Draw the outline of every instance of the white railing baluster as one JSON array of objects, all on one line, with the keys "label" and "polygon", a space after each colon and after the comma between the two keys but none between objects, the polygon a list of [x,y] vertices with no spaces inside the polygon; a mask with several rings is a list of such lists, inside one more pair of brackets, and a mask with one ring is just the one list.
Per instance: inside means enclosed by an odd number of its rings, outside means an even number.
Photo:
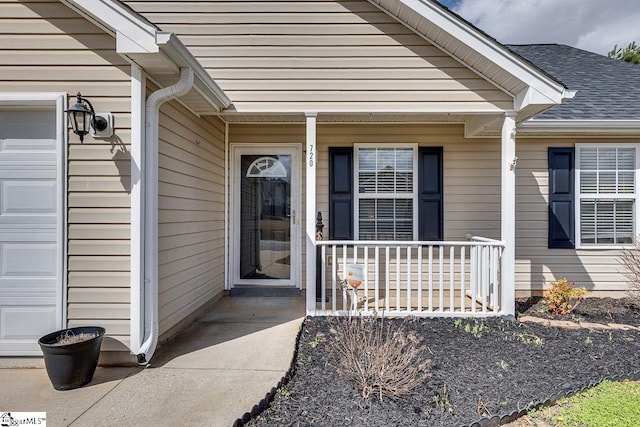
[{"label": "white railing baluster", "polygon": [[462,246],[460,250],[460,280],[461,296],[460,298],[461,312],[466,312],[466,305],[465,307],[466,299],[465,267],[466,265],[466,247]]},{"label": "white railing baluster", "polygon": [[406,250],[407,260],[407,300],[406,298],[407,304],[407,311],[411,312],[412,311],[411,290],[411,281],[412,283],[411,276],[411,246],[407,246]]},{"label": "white railing baluster", "polygon": [[375,256],[375,267],[374,288],[374,303],[375,311],[379,313],[379,247],[375,246],[374,252]]},{"label": "white railing baluster", "polygon": [[321,304],[323,315],[326,315],[326,246],[322,245],[321,248]]},{"label": "white railing baluster", "polygon": [[477,300],[477,295],[478,263],[478,246],[472,246],[471,249],[470,260],[471,264],[470,266],[471,270],[470,274],[471,284],[471,312],[474,313],[476,312]]},{"label": "white railing baluster", "polygon": [[439,311],[444,313],[444,249],[441,245],[438,250],[439,252]]},{"label": "white railing baluster", "polygon": [[401,310],[401,305],[400,307],[401,299],[400,297],[401,291],[400,285],[401,281],[401,273],[400,264],[401,250],[399,245],[396,248],[396,309],[399,313]]},{"label": "white railing baluster", "polygon": [[364,250],[364,288],[363,295],[364,299],[363,304],[363,312],[369,312],[368,304],[369,286],[368,288],[369,283],[368,276],[369,275],[368,254],[369,246],[364,246],[363,250]]},{"label": "white railing baluster", "polygon": [[482,269],[482,281],[481,279],[482,287],[482,312],[485,313],[487,312],[488,283],[489,274],[488,276],[488,252],[486,246],[481,246],[482,256],[481,271]]},{"label": "white railing baluster", "polygon": [[429,245],[428,254],[429,261],[428,266],[428,311],[433,313],[433,245]]},{"label": "white railing baluster", "polygon": [[450,300],[450,311],[453,312],[455,311],[455,282],[454,284],[455,278],[455,247],[451,245],[450,249],[449,254],[450,261],[449,259],[449,266],[450,278],[449,282]]},{"label": "white railing baluster", "polygon": [[423,296],[422,291],[422,279],[423,281],[422,272],[422,246],[418,246],[418,278],[417,301],[417,310],[422,313],[422,300]]},{"label": "white railing baluster", "polygon": [[498,311],[498,298],[500,298],[500,294],[498,291],[498,262],[499,258],[498,253],[499,248],[493,247],[491,250],[493,254],[493,258],[491,262],[491,280],[493,283],[493,298],[491,298],[491,304],[493,307],[493,311],[497,313]]},{"label": "white railing baluster", "polygon": [[390,264],[390,247],[387,245],[385,248],[386,263],[385,264],[385,307],[387,312],[390,311],[390,270],[389,272]]},{"label": "white railing baluster", "polygon": [[[342,255],[343,261],[343,271],[342,269],[343,277],[343,281],[346,280],[347,262],[347,245],[343,245],[343,251]],[[343,311],[347,311],[347,286],[343,284],[342,288],[343,292]]]},{"label": "white railing baluster", "polygon": [[336,313],[337,305],[337,249],[336,245],[331,245],[332,251],[332,291],[332,313]]}]

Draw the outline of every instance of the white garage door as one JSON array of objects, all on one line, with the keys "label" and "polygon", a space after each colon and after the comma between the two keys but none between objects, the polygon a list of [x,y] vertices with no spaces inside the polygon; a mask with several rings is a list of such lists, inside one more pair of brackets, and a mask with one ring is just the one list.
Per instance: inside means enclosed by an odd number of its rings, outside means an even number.
[{"label": "white garage door", "polygon": [[58,243],[58,226],[57,165],[56,119],[55,109],[41,110],[26,109],[14,111],[0,110],[0,355],[40,355],[37,339],[44,334],[55,330],[59,323],[59,302],[61,287],[59,280],[61,266]]}]

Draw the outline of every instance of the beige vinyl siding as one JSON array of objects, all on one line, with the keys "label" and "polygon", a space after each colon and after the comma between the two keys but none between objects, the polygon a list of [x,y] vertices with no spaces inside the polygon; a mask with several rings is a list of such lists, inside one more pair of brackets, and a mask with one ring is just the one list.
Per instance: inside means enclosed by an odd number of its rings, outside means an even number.
[{"label": "beige vinyl siding", "polygon": [[576,143],[622,143],[626,140],[633,143],[639,141],[622,138],[613,140],[588,138],[542,139],[521,138],[517,142],[518,165],[516,172],[516,289],[519,294],[529,294],[530,290],[539,292],[547,286],[550,281],[565,277],[579,286],[585,286],[588,290],[615,296],[622,296],[628,288],[617,258],[620,252],[612,249],[548,249],[548,147],[574,147]]},{"label": "beige vinyl siding", "polygon": [[104,340],[102,350],[128,350],[130,324],[130,242],[130,81],[128,64],[115,53],[115,39],[58,1],[28,1],[0,0],[0,92],[65,92],[73,96],[78,90],[92,102],[97,111],[114,113],[116,132],[110,140],[95,140],[89,135],[81,145],[77,136],[70,132],[67,156],[68,190],[67,209],[68,227],[68,312],[67,325],[72,326],[94,324],[106,327],[108,335],[114,339]]},{"label": "beige vinyl siding", "polygon": [[163,104],[160,111],[159,142],[159,272],[159,298],[158,305],[160,334],[170,335],[175,327],[179,327],[182,320],[186,318],[223,291],[224,283],[224,124],[217,118],[198,118],[176,102]]},{"label": "beige vinyl siding", "polygon": [[208,2],[124,1],[128,5],[164,30],[175,32],[231,99],[238,112],[328,111],[364,110],[369,111],[418,110],[425,112],[458,112],[471,111],[492,112],[514,108],[512,98],[365,0],[339,2],[320,0],[316,1],[222,1]]},{"label": "beige vinyl siding", "polygon": [[330,220],[328,213],[328,147],[351,146],[355,143],[376,144],[411,143],[429,147],[443,147],[444,233],[444,240],[462,240],[469,233],[485,237],[498,238],[500,234],[500,176],[499,167],[500,145],[499,141],[488,139],[464,139],[462,125],[423,125],[417,124],[397,125],[375,124],[319,124],[318,129],[318,139],[319,160],[317,174],[317,207],[323,213],[326,228]]}]

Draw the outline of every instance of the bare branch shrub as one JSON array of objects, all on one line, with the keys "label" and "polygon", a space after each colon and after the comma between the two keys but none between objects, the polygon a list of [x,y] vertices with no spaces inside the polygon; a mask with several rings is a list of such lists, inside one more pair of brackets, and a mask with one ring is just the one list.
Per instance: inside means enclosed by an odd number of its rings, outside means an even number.
[{"label": "bare branch shrub", "polygon": [[421,345],[422,339],[408,328],[406,319],[397,326],[391,322],[386,322],[375,317],[333,318],[329,320],[331,335],[327,345],[331,365],[335,368],[339,376],[361,391],[364,398],[376,393],[381,401],[383,397],[398,398],[408,394],[421,385],[431,375],[427,369],[430,360],[423,357],[427,349],[425,345]]},{"label": "bare branch shrub", "polygon": [[622,251],[621,255],[619,257],[619,262],[626,270],[623,274],[627,279],[629,286],[629,288],[627,292],[630,299],[635,308],[640,310],[640,241],[637,236],[634,240],[633,246]]}]

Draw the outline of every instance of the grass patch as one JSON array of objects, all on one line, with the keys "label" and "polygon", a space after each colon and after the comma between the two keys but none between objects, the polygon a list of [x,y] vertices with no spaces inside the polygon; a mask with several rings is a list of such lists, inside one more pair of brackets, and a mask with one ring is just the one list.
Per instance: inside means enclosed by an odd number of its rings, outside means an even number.
[{"label": "grass patch", "polygon": [[556,405],[538,410],[529,414],[533,425],[543,426],[547,423],[553,426],[566,427],[634,427],[640,426],[640,382],[632,382],[628,381],[620,382],[604,381],[597,386],[584,392],[571,397],[559,400]]}]

